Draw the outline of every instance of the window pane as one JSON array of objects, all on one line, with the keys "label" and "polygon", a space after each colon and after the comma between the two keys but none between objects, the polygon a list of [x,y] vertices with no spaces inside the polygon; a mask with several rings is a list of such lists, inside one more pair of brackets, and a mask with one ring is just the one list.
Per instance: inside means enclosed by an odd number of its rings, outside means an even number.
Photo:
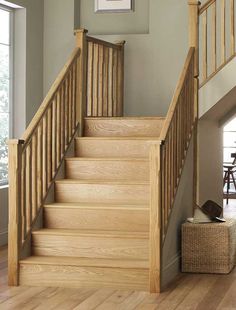
[{"label": "window pane", "polygon": [[236,147],[236,132],[224,132],[224,147]]},{"label": "window pane", "polygon": [[0,43],[9,44],[9,28],[10,14],[9,12],[2,9],[0,9]]},{"label": "window pane", "polygon": [[235,118],[231,121],[224,127],[224,131],[236,131],[236,118]]},{"label": "window pane", "polygon": [[234,159],[234,158],[231,157],[231,153],[236,153],[236,148],[224,148],[224,157],[223,159],[224,163],[232,163]]},{"label": "window pane", "polygon": [[3,112],[9,112],[9,80],[7,79],[0,78],[0,113]]},{"label": "window pane", "polygon": [[7,145],[6,143],[9,136],[9,114],[7,113],[0,113],[0,183],[2,183],[7,180],[8,176],[8,170],[7,172],[8,166],[8,152]]},{"label": "window pane", "polygon": [[0,43],[0,78],[10,79],[9,78],[9,46],[1,45]]}]

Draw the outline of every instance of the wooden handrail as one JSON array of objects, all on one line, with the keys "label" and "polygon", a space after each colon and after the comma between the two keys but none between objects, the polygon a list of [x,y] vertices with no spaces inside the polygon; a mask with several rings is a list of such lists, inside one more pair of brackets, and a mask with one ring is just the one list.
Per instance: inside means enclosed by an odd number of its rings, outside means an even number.
[{"label": "wooden handrail", "polygon": [[164,238],[165,238],[171,212],[173,207],[187,152],[197,119],[196,107],[197,103],[196,96],[197,89],[196,85],[195,68],[195,48],[191,47],[189,51],[179,80],[162,130],[160,136],[160,140],[152,145],[150,149],[150,292],[160,292],[161,288],[160,277],[161,279],[161,251]]},{"label": "wooden handrail", "polygon": [[26,145],[37,127],[39,123],[42,119],[53,97],[58,90],[58,89],[74,61],[75,61],[76,57],[80,57],[79,56],[81,52],[80,50],[77,46],[74,50],[66,63],[57,77],[43,101],[41,105],[36,113],[25,131],[22,136],[21,140],[25,141]]},{"label": "wooden handrail", "polygon": [[200,15],[208,9],[212,4],[216,2],[216,0],[210,0],[208,1],[203,5],[200,7],[199,14]]},{"label": "wooden handrail", "polygon": [[87,41],[90,42],[100,45],[106,46],[113,49],[122,49],[122,45],[126,44],[125,43],[125,41],[122,41],[116,44],[112,43],[96,38],[89,36],[87,36]]},{"label": "wooden handrail", "polygon": [[35,222],[41,212],[42,206],[53,183],[70,144],[81,123],[81,118],[77,116],[77,111],[80,111],[83,104],[82,96],[78,95],[78,91],[83,80],[81,69],[80,49],[76,48],[58,76],[30,124],[23,135],[22,140],[9,140],[9,228],[8,232],[9,244],[8,248],[9,262],[8,267],[9,281],[9,285],[18,285],[19,262],[25,244],[29,238]]},{"label": "wooden handrail", "polygon": [[160,140],[165,141],[169,128],[170,130],[170,125],[173,119],[173,116],[176,110],[178,102],[179,97],[184,85],[186,78],[186,76],[192,63],[192,61],[194,54],[194,50],[195,50],[192,46],[189,50],[184,66],[183,70],[179,79],[178,82],[171,104],[168,110],[167,116],[164,123],[160,136]]}]

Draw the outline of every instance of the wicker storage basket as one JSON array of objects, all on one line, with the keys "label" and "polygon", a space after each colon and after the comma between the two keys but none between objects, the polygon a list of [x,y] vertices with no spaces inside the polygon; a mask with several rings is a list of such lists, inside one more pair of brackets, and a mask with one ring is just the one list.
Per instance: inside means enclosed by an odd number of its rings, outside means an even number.
[{"label": "wicker storage basket", "polygon": [[236,251],[236,220],[232,219],[228,219],[225,223],[216,223],[198,224],[186,223],[182,225],[182,272],[203,273],[219,273],[226,274],[230,272],[235,265]]}]

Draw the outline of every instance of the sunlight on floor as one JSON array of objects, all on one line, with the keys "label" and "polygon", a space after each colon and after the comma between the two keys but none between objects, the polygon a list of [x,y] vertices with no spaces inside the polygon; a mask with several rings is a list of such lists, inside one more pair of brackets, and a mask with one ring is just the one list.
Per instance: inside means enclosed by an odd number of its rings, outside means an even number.
[{"label": "sunlight on floor", "polygon": [[236,199],[230,199],[228,205],[226,204],[226,200],[224,200],[224,217],[229,218],[236,218]]}]

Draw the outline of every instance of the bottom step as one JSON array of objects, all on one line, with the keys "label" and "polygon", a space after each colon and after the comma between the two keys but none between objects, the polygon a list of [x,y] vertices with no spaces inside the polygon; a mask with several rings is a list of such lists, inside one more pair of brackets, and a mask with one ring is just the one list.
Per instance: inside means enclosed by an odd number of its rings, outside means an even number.
[{"label": "bottom step", "polygon": [[33,256],[20,261],[20,285],[55,287],[67,287],[72,288],[79,287],[99,288],[103,287],[107,288],[139,290],[149,291],[149,275],[148,262],[140,260],[120,260],[98,259],[76,258],[65,257]]}]

